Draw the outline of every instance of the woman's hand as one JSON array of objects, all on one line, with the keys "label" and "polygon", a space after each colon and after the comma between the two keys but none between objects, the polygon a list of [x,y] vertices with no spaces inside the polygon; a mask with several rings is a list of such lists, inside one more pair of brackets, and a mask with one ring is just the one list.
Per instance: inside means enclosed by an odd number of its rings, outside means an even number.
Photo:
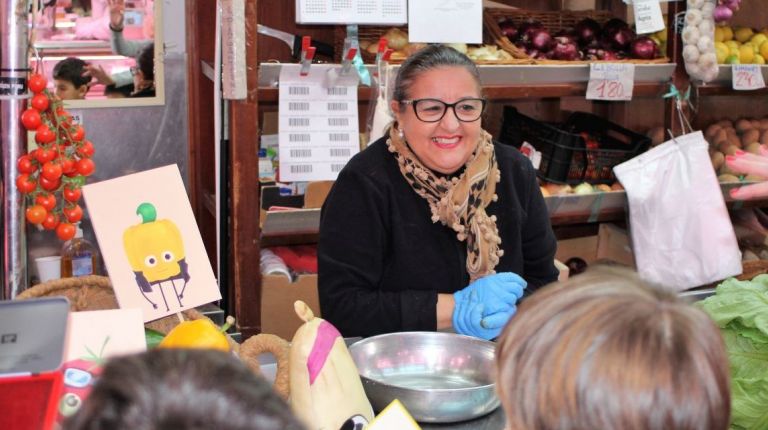
[{"label": "woman's hand", "polygon": [[478,279],[467,287],[453,294],[455,303],[452,318],[454,329],[459,333],[487,339],[492,339],[498,336],[506,322],[516,313],[516,303],[523,296],[523,291],[527,284],[525,280],[515,273],[503,272]]},{"label": "woman's hand", "polygon": [[[737,151],[735,155],[726,156],[726,166],[735,172],[754,175],[761,177],[768,178],[768,150],[761,145],[759,154],[754,154],[741,151]],[[744,200],[768,197],[768,181],[764,181],[759,183],[731,189],[730,196],[735,199]]]},{"label": "woman's hand", "polygon": [[89,64],[84,65],[85,72],[84,70],[83,76],[90,76],[96,83],[100,83],[104,85],[114,85],[115,82],[108,73],[107,74],[101,66]]},{"label": "woman's hand", "polygon": [[122,31],[123,27],[125,5],[123,0],[107,0],[108,5],[109,9],[110,23],[110,27],[115,31]]}]

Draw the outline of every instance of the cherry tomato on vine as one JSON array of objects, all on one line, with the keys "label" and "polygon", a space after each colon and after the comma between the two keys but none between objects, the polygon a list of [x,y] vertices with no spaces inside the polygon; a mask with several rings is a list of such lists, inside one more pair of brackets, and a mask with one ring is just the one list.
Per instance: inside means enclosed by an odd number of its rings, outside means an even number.
[{"label": "cherry tomato on vine", "polygon": [[35,139],[38,144],[46,144],[55,141],[56,137],[55,133],[46,125],[44,124],[38,127],[35,134]]},{"label": "cherry tomato on vine", "polygon": [[71,135],[71,139],[75,142],[79,142],[83,140],[85,136],[85,131],[80,125],[76,125],[69,135]]},{"label": "cherry tomato on vine", "polygon": [[30,178],[28,174],[22,174],[16,177],[16,185],[18,190],[22,193],[26,194],[30,193],[36,189],[37,184],[34,180]]},{"label": "cherry tomato on vine", "polygon": [[43,165],[48,162],[52,161],[57,155],[55,151],[51,149],[47,148],[39,148],[34,151],[34,156],[41,165]]},{"label": "cherry tomato on vine", "polygon": [[65,241],[72,239],[75,235],[75,227],[73,224],[62,222],[56,227],[56,233],[60,240]]},{"label": "cherry tomato on vine", "polygon": [[53,230],[58,226],[60,221],[58,214],[48,213],[43,222],[42,221],[42,226],[47,230]]},{"label": "cherry tomato on vine", "polygon": [[61,184],[61,180],[59,179],[52,181],[41,175],[39,178],[39,180],[41,188],[47,191],[54,191],[59,188]]},{"label": "cherry tomato on vine", "polygon": [[48,211],[52,211],[56,205],[56,198],[53,194],[41,193],[35,199],[35,203],[43,207]]},{"label": "cherry tomato on vine", "polygon": [[61,164],[63,174],[77,173],[75,167],[75,161],[69,158],[65,158],[61,160]]},{"label": "cherry tomato on vine", "polygon": [[28,82],[28,86],[30,90],[34,93],[40,93],[46,88],[47,82],[46,78],[42,75],[36,73],[31,75],[30,76]]},{"label": "cherry tomato on vine", "polygon": [[81,194],[81,189],[77,188],[73,188],[69,185],[64,187],[63,193],[64,199],[70,202],[76,202],[80,200]]},{"label": "cherry tomato on vine", "polygon": [[39,128],[42,124],[42,120],[39,112],[33,108],[29,108],[24,111],[21,116],[21,121],[23,126],[28,130],[35,130]]},{"label": "cherry tomato on vine", "polygon": [[68,221],[72,223],[75,223],[81,220],[83,216],[83,209],[78,205],[76,204],[70,207],[65,207],[62,212]]},{"label": "cherry tomato on vine", "polygon": [[49,99],[47,95],[43,93],[39,93],[32,97],[30,104],[35,109],[40,112],[45,112],[48,108],[50,103]]},{"label": "cherry tomato on vine", "polygon": [[54,182],[60,179],[62,175],[62,165],[56,162],[50,161],[42,166],[41,174],[42,178],[46,179],[52,182]]},{"label": "cherry tomato on vine", "polygon": [[41,224],[45,219],[48,213],[44,207],[40,205],[34,205],[26,209],[26,220],[33,224]]},{"label": "cherry tomato on vine", "polygon": [[25,173],[29,174],[35,172],[37,169],[37,165],[33,161],[32,157],[29,155],[22,155],[17,161],[17,166],[20,173]]},{"label": "cherry tomato on vine", "polygon": [[89,158],[93,156],[95,152],[95,149],[93,145],[90,141],[86,140],[76,151],[77,154],[82,157]]},{"label": "cherry tomato on vine", "polygon": [[77,161],[76,165],[76,169],[79,174],[85,176],[89,176],[94,173],[95,169],[95,163],[91,159],[85,158]]}]

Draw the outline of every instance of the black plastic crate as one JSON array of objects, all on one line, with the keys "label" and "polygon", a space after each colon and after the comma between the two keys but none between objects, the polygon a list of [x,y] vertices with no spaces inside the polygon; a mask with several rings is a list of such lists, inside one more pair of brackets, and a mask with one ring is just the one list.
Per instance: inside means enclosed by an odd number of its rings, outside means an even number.
[{"label": "black plastic crate", "polygon": [[542,122],[519,113],[515,107],[505,106],[500,141],[518,148],[526,141],[543,155],[538,170],[539,177],[550,182],[573,184],[585,182],[594,184],[614,182],[613,167],[645,151],[651,143],[650,138],[634,132],[593,114],[582,112],[573,112],[563,125],[554,125]]}]

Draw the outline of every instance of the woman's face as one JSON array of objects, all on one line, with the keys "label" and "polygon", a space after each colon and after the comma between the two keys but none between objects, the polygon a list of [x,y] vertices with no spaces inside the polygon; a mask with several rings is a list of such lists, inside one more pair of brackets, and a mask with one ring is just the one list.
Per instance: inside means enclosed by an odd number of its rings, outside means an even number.
[{"label": "woman's face", "polygon": [[[391,108],[409,146],[423,165],[438,173],[449,174],[455,172],[467,162],[477,146],[481,131],[481,121],[463,122],[458,120],[453,109],[448,107],[442,119],[436,122],[424,122],[417,117],[412,104],[402,105],[393,100]],[[449,104],[455,103],[461,99],[481,97],[478,85],[471,73],[461,66],[446,66],[427,71],[416,77],[407,92],[409,100],[430,99],[437,99]]]}]

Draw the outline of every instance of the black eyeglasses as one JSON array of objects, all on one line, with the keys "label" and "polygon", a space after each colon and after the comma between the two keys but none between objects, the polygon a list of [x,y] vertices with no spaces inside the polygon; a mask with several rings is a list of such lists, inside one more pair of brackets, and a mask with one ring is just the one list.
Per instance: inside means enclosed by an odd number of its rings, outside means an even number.
[{"label": "black eyeglasses", "polygon": [[446,103],[438,99],[424,98],[426,99],[402,100],[400,103],[412,105],[416,116],[420,120],[424,122],[437,122],[442,119],[449,108],[452,108],[455,115],[458,120],[464,122],[472,122],[478,120],[481,116],[484,110],[486,104],[486,100],[481,98],[464,98],[452,104]]}]

